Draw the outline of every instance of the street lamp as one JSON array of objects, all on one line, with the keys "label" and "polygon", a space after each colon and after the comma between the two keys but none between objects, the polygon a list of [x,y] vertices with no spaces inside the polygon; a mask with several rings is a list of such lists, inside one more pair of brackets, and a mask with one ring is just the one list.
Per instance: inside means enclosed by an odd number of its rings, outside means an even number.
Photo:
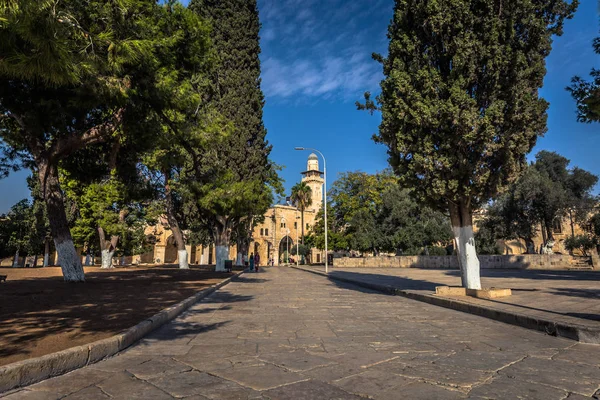
[{"label": "street lamp", "polygon": [[325,236],[325,272],[328,273],[328,236],[327,213],[327,200],[326,169],[326,161],[324,156],[319,150],[312,148],[299,147],[295,147],[295,150],[301,151],[308,150],[317,152],[323,159],[324,184],[324,188],[323,192],[324,196],[324,214]]},{"label": "street lamp", "polygon": [[295,225],[296,227],[296,252],[297,250],[296,259],[296,265],[299,266],[299,257],[300,259],[299,250],[298,229],[297,224],[300,217],[296,214],[298,214],[298,209],[296,208],[295,217],[296,217],[296,221]]}]

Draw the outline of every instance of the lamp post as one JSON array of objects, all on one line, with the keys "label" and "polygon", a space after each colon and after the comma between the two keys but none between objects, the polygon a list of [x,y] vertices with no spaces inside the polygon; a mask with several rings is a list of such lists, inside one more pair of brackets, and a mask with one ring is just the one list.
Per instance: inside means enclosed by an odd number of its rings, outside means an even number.
[{"label": "lamp post", "polygon": [[326,160],[323,154],[319,150],[312,148],[299,147],[295,147],[295,150],[301,151],[308,150],[317,152],[321,156],[323,160],[324,184],[324,188],[323,192],[324,196],[324,213],[325,235],[325,272],[328,273],[328,236],[327,213],[327,196],[326,191],[327,193],[326,176]]},{"label": "lamp post", "polygon": [[295,215],[296,219],[296,249],[297,247],[296,262],[297,266],[299,266],[299,257],[300,259],[299,250],[298,230],[297,223],[299,218],[301,218],[296,214],[298,214],[298,210],[296,209]]}]

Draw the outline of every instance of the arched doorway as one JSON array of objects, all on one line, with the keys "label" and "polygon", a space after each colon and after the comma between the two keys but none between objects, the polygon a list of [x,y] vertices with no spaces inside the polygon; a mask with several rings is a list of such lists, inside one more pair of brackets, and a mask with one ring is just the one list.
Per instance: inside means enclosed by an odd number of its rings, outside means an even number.
[{"label": "arched doorway", "polygon": [[285,236],[285,237],[281,239],[279,246],[279,263],[289,263],[289,259],[291,255],[291,251],[294,246],[294,242],[293,241],[289,236]]},{"label": "arched doorway", "polygon": [[171,236],[169,236],[166,242],[165,253],[165,258],[164,263],[167,264],[173,264],[177,262],[177,247],[175,244],[175,240],[172,234]]}]

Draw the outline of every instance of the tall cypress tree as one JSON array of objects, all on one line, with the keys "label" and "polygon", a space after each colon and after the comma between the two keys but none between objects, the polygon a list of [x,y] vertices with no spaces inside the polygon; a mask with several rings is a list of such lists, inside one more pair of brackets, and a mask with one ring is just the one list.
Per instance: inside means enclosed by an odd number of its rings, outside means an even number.
[{"label": "tall cypress tree", "polygon": [[[216,150],[219,158],[217,168],[225,171],[229,182],[244,182],[246,185],[230,185],[231,189],[238,188],[244,192],[242,196],[230,195],[231,200],[237,197],[240,201],[228,201],[216,207],[203,207],[209,214],[208,219],[217,248],[217,269],[221,268],[222,260],[228,256],[229,243],[233,232],[237,232],[238,247],[247,248],[252,222],[255,216],[263,214],[270,202],[251,200],[246,194],[253,194],[262,198],[276,179],[276,169],[269,159],[271,148],[266,139],[266,130],[263,124],[262,115],[264,97],[260,87],[260,55],[259,35],[260,25],[256,0],[192,0],[189,5],[191,9],[212,23],[212,36],[218,55],[218,67],[213,77],[213,84],[215,92],[214,102],[219,113],[232,123],[232,129],[225,140],[218,144]],[[207,184],[215,189],[221,185],[217,174],[208,177]],[[204,160],[209,164],[215,160]]]},{"label": "tall cypress tree", "polygon": [[387,34],[390,40],[388,57],[375,56],[382,63],[385,77],[381,84],[380,108],[367,96],[367,102],[358,108],[381,109],[382,119],[376,140],[388,146],[389,160],[405,186],[410,187],[419,198],[444,211],[449,210],[465,287],[480,289],[479,262],[476,254],[472,223],[473,210],[486,203],[525,166],[525,156],[536,143],[536,138],[546,132],[546,112],[548,104],[538,93],[546,73],[545,60],[551,51],[552,36],[562,34],[563,20],[573,15],[578,0],[524,0],[508,2],[499,0],[450,0],[444,1],[396,0],[394,15]]}]

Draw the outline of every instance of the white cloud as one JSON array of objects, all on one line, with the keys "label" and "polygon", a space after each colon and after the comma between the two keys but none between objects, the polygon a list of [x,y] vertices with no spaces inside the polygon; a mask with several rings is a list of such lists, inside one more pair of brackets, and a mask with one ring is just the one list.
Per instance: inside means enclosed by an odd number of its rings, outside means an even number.
[{"label": "white cloud", "polygon": [[385,39],[385,33],[394,2],[389,0],[259,0],[260,15],[263,28],[261,33],[263,53],[262,68],[262,87],[269,101],[299,101],[316,98],[343,100],[356,100],[367,90],[375,91],[381,78],[381,67],[371,59],[371,52],[382,51],[381,44]]},{"label": "white cloud", "polygon": [[275,58],[266,58],[262,64],[262,88],[268,98],[291,99],[298,100],[299,97],[312,98],[333,96],[347,100],[358,100],[362,92],[375,89],[381,79],[381,74],[379,65],[365,57],[354,56],[347,59],[336,57],[326,57],[312,60],[306,59],[299,59],[285,62]]}]

